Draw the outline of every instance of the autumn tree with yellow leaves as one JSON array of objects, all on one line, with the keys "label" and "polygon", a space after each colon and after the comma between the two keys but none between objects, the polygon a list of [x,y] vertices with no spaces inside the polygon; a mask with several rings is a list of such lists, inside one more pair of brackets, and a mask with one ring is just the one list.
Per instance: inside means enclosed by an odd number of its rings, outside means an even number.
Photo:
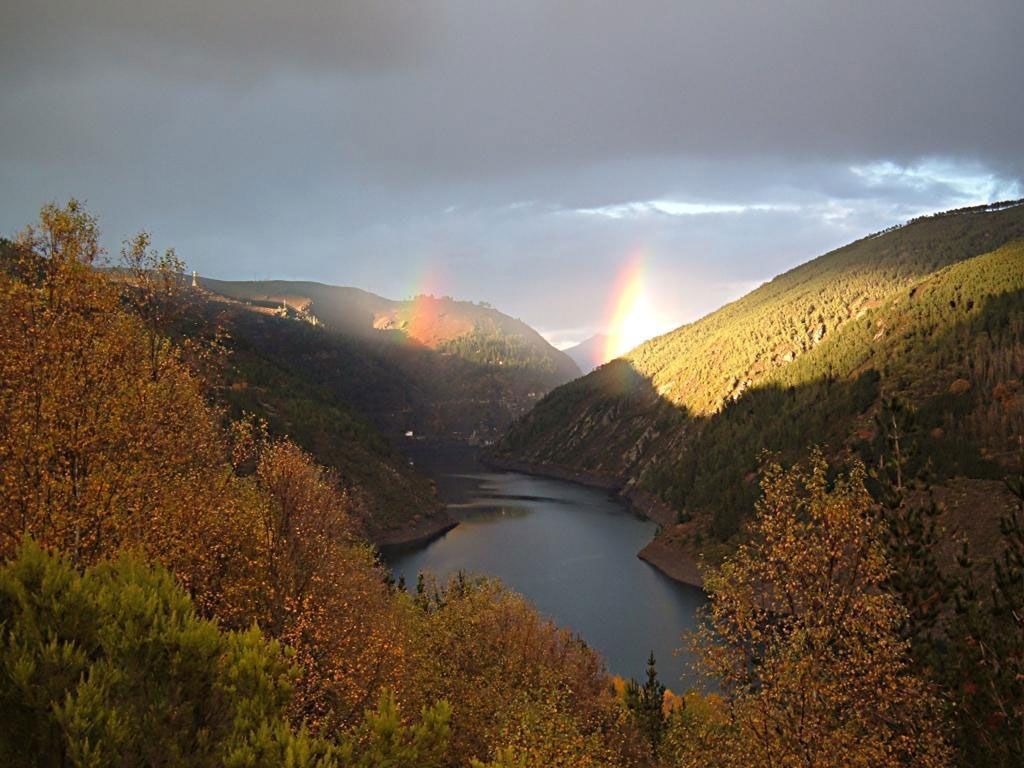
[{"label": "autumn tree with yellow leaves", "polygon": [[[27,535],[79,573],[118,559],[126,552],[167,569],[199,616],[226,631],[264,636],[286,647],[297,668],[289,677],[286,714],[296,739],[281,734],[291,765],[458,766],[511,755],[522,766],[640,766],[644,758],[618,705],[609,693],[602,661],[581,640],[543,620],[524,599],[489,581],[440,589],[430,600],[415,598],[391,586],[349,514],[350,501],[332,476],[295,445],[249,420],[233,424],[210,399],[211,387],[194,361],[200,356],[171,340],[180,293],[180,264],[172,253],[159,256],[144,234],[126,243],[122,272],[102,271],[97,221],[73,200],[64,207],[44,206],[39,221],[13,243],[0,242],[0,560],[14,559]],[[46,680],[56,702],[72,692],[73,674]],[[17,741],[15,730],[0,723],[0,740]],[[160,667],[138,679],[161,680],[168,670]],[[202,734],[182,732],[186,742]],[[282,764],[264,754],[264,764]]]},{"label": "autumn tree with yellow leaves", "polygon": [[206,401],[203,383],[167,336],[182,265],[172,255],[157,256],[144,233],[126,244],[127,279],[113,280],[97,268],[102,257],[97,221],[73,200],[66,207],[44,206],[38,224],[28,228],[5,253],[0,283],[0,373],[4,385],[0,398],[0,555],[11,556],[26,533],[84,568],[124,550],[138,551],[168,567],[190,593],[200,610],[232,628],[246,629],[256,622],[269,635],[294,647],[304,670],[296,689],[295,716],[313,726],[335,727],[357,723],[385,686],[394,686],[400,634],[395,628],[396,609],[367,545],[357,540],[347,513],[348,502],[328,473],[287,440],[272,440],[251,425],[225,430],[223,413]]},{"label": "autumn tree with yellow leaves", "polygon": [[348,503],[333,477],[290,441],[270,439],[263,425],[248,421],[236,425],[234,460],[242,473],[249,464],[253,470],[246,478],[257,492],[249,503],[256,527],[251,549],[252,569],[260,584],[243,614],[248,621],[256,620],[268,633],[295,648],[303,674],[297,686],[296,716],[321,731],[352,725],[360,720],[364,709],[374,704],[382,687],[395,688],[401,675],[405,632],[400,622],[401,612],[394,595],[387,586],[370,546],[360,539],[347,511]]},{"label": "autumn tree with yellow leaves", "polygon": [[815,450],[808,463],[786,470],[771,461],[763,465],[762,496],[746,542],[706,581],[711,595],[708,624],[697,640],[706,671],[720,682],[729,723],[712,752],[722,766],[801,766],[819,768],[946,765],[948,756],[937,698],[927,684],[910,673],[907,644],[899,635],[904,609],[890,593],[882,589],[890,569],[865,479],[865,469],[856,462],[846,473],[832,479],[827,461]]},{"label": "autumn tree with yellow leaves", "polygon": [[415,601],[416,612],[406,620],[416,631],[409,649],[411,678],[407,687],[416,698],[409,709],[443,698],[452,704],[451,763],[462,766],[470,759],[497,766],[514,765],[524,768],[627,768],[644,765],[649,755],[626,712],[613,695],[602,660],[580,638],[542,618],[526,600],[494,580],[454,576],[446,585],[434,585],[429,578]]},{"label": "autumn tree with yellow leaves", "polygon": [[171,568],[205,611],[216,610],[229,589],[225,580],[244,571],[233,566],[243,511],[236,496],[217,413],[206,404],[200,383],[167,339],[154,341],[139,318],[124,309],[121,290],[96,269],[102,256],[96,220],[73,199],[66,207],[44,206],[38,224],[28,228],[6,252],[0,282],[0,431],[0,553],[9,556],[24,533],[68,554],[80,565],[89,565],[124,547],[138,549]]}]

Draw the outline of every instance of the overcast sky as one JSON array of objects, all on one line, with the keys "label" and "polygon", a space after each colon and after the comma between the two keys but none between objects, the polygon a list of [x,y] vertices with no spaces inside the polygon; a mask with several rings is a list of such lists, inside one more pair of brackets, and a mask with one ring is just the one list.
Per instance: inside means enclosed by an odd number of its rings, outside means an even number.
[{"label": "overcast sky", "polygon": [[1019,0],[752,1],[509,2],[204,0],[5,0],[0,30],[0,230],[8,236],[32,219],[43,201],[80,197],[100,216],[108,248],[143,227],[203,274],[224,278],[298,278],[358,286],[398,299],[422,290],[490,303],[527,321],[561,345],[603,328],[616,274],[632,259],[643,258],[649,290],[667,324],[693,319],[777,273],[843,243],[923,212],[1024,195],[1024,3]]}]

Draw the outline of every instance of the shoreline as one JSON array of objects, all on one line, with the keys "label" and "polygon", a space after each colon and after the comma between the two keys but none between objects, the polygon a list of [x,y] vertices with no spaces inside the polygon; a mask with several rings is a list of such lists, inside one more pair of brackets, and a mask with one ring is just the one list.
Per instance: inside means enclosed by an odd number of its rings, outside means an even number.
[{"label": "shoreline", "polygon": [[[561,480],[607,491],[626,503],[630,511],[654,522],[664,529],[675,524],[676,517],[675,512],[660,500],[643,491],[629,490],[624,491],[624,485],[618,478],[590,473],[585,473],[554,465],[525,462],[482,453],[480,459],[481,464],[490,468]],[[703,589],[703,577],[697,560],[668,546],[656,536],[637,553],[637,557],[647,563],[672,580]]]},{"label": "shoreline", "polygon": [[407,548],[414,548],[425,545],[436,539],[441,537],[457,526],[459,522],[443,506],[441,514],[412,526],[404,526],[394,530],[366,536],[371,544],[379,551],[386,549],[391,550],[399,550]]}]

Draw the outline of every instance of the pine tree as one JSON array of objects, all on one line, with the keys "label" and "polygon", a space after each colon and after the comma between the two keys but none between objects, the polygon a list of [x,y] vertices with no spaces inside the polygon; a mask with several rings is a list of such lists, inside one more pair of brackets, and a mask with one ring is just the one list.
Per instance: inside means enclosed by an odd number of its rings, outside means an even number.
[{"label": "pine tree", "polygon": [[344,739],[339,751],[340,763],[343,768],[441,768],[448,744],[451,709],[444,700],[422,710],[420,723],[413,725],[404,725],[393,692],[384,691],[379,698],[376,710],[367,710],[363,725],[352,735]]},{"label": "pine tree", "polygon": [[296,673],[286,648],[263,637],[257,629],[224,633],[215,622],[198,618],[188,596],[167,572],[125,557],[78,572],[68,563],[26,540],[15,559],[0,568],[0,712],[0,763],[6,766],[116,765],[131,766],[170,764],[202,766],[282,764],[285,752],[299,748],[310,758],[294,765],[312,766],[323,749],[289,730],[286,715]]},{"label": "pine tree", "polygon": [[658,748],[665,732],[666,720],[664,710],[664,696],[666,688],[658,679],[655,657],[652,649],[649,657],[647,667],[647,679],[640,692],[641,721],[645,732],[654,750]]},{"label": "pine tree", "polygon": [[876,420],[879,438],[876,463],[869,474],[878,485],[880,532],[891,570],[882,586],[899,599],[907,613],[900,633],[910,641],[913,658],[918,669],[932,676],[942,662],[942,632],[939,621],[954,597],[955,582],[940,570],[937,558],[941,538],[937,523],[941,510],[934,499],[926,471],[912,472],[913,465],[918,458],[916,414],[912,408],[897,398],[884,400]]},{"label": "pine tree", "polygon": [[664,710],[664,697],[666,689],[658,678],[654,654],[652,650],[648,659],[646,673],[647,678],[642,686],[632,679],[627,682],[624,694],[624,702],[626,707],[633,715],[636,720],[638,728],[650,745],[652,750],[656,753],[665,732],[667,720]]},{"label": "pine tree", "polygon": [[966,543],[960,559],[963,574],[957,594],[957,615],[950,632],[950,644],[953,657],[948,684],[955,698],[961,764],[973,768],[1007,768],[1024,764],[1024,458],[1022,454],[1022,472],[1007,480],[1007,487],[1018,500],[1017,508],[1000,520],[1002,551],[995,561],[993,581],[990,590],[981,589],[975,582],[973,565]]}]

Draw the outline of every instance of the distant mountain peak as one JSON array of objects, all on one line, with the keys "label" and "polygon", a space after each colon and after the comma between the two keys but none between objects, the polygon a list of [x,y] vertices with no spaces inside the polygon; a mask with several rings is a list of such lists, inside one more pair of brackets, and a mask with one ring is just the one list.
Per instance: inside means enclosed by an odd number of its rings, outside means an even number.
[{"label": "distant mountain peak", "polygon": [[574,346],[563,350],[576,364],[584,375],[607,362],[607,348],[608,336],[599,332]]}]

